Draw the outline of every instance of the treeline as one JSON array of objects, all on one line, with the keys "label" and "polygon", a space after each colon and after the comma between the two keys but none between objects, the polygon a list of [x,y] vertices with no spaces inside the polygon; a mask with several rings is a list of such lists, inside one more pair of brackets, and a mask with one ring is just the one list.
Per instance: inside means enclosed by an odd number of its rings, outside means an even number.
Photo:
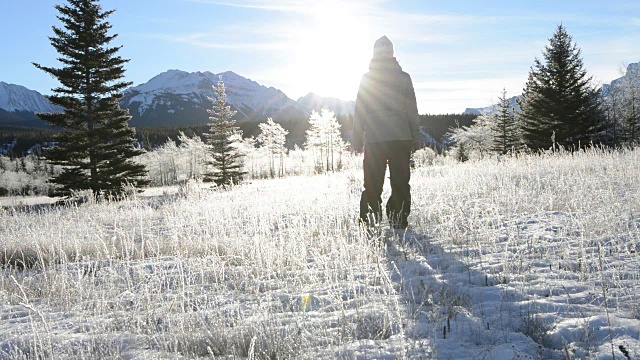
[{"label": "treeline", "polygon": [[41,144],[44,142],[52,141],[55,131],[51,130],[11,126],[0,126],[0,145],[12,143],[16,139],[16,144],[7,155],[13,158],[18,157],[26,156],[29,149],[37,144]]},{"label": "treeline", "polygon": [[[145,149],[150,150],[160,147],[170,140],[175,141],[177,145],[181,145],[180,136],[181,133],[189,137],[197,136],[204,140],[205,135],[209,130],[209,124],[168,127],[148,127],[136,128],[136,136],[137,140]],[[306,135],[311,126],[308,118],[302,119],[292,119],[274,120],[275,123],[279,125],[288,132],[286,138],[286,148],[291,149],[298,147],[303,147],[306,139]],[[260,124],[264,122],[245,121],[235,122],[242,132],[243,138],[257,137],[260,133]],[[351,115],[345,116],[338,115],[336,118],[341,127],[341,135],[344,140],[350,140],[353,119]]]},{"label": "treeline", "polygon": [[437,141],[442,143],[446,134],[451,131],[451,129],[464,126],[471,126],[479,115],[463,114],[440,114],[438,115],[430,114],[420,115],[420,126]]},{"label": "treeline", "polygon": [[[181,144],[179,136],[181,133],[189,137],[198,136],[203,139],[209,128],[208,124],[168,127],[136,127],[136,141],[147,150],[151,150],[160,147],[170,140],[176,141],[177,145]],[[35,145],[53,140],[54,130],[48,130],[9,126],[0,126],[0,144],[6,144],[16,140],[16,145],[8,155],[12,158],[26,156],[29,149]],[[426,114],[420,116],[420,123],[424,130],[432,136],[437,142],[443,142],[447,134],[452,128],[471,126],[478,116],[466,114]],[[286,139],[286,148],[291,149],[298,147],[302,147],[305,141],[306,133],[310,129],[309,118],[293,119],[273,120],[288,132]],[[235,124],[242,130],[243,138],[256,137],[260,134],[259,122],[242,121]],[[337,120],[341,127],[342,138],[346,141],[350,140],[353,121],[353,115],[337,115]]]},{"label": "treeline", "polygon": [[[204,134],[208,132],[209,124],[168,127],[136,127],[136,140],[145,149],[150,150],[161,146],[171,139],[180,145],[179,134],[183,133],[189,137],[196,135],[204,139]],[[12,158],[26,156],[28,150],[37,144],[53,141],[56,131],[43,129],[8,126],[0,126],[0,144],[7,144],[16,140],[16,145],[8,155]],[[310,128],[309,118],[293,119],[273,120],[288,132],[286,145],[288,149],[292,149],[296,146],[302,147],[305,141],[306,133]],[[260,133],[259,122],[247,121],[235,123],[242,131],[244,138],[255,137]],[[337,120],[341,127],[342,138],[349,141],[353,120],[351,115],[345,116],[337,115]]]}]

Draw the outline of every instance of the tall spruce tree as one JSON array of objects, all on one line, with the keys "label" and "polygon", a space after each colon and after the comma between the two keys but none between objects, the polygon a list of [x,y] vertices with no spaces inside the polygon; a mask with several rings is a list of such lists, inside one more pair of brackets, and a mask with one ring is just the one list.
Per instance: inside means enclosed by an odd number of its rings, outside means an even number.
[{"label": "tall spruce tree", "polygon": [[58,146],[45,153],[49,163],[63,167],[62,172],[49,180],[56,185],[55,196],[70,196],[74,190],[91,190],[96,194],[101,192],[112,195],[122,193],[125,185],[143,186],[147,184],[145,167],[131,160],[142,152],[134,147],[134,129],[127,125],[131,117],[119,105],[123,89],[132,84],[121,80],[124,76],[124,64],[129,61],[116,55],[121,48],[108,46],[118,35],[108,35],[111,26],[106,19],[116,10],[104,11],[97,0],[68,0],[66,5],[56,5],[63,28],[53,27],[54,36],[49,38],[52,45],[60,55],[61,68],[48,67],[35,63],[36,67],[55,77],[62,86],[52,89],[54,95],[47,97],[54,104],[64,108],[64,113],[43,113],[37,115],[52,126],[64,130],[56,135]]},{"label": "tall spruce tree", "polygon": [[242,138],[240,129],[235,124],[235,120],[232,119],[236,112],[231,110],[230,106],[227,103],[227,98],[225,86],[221,76],[220,75],[217,87],[213,86],[214,91],[216,98],[209,98],[213,103],[213,108],[208,110],[210,117],[210,128],[209,133],[205,134],[212,156],[212,160],[208,162],[212,169],[204,177],[204,182],[213,182],[220,186],[230,185],[239,183],[243,180],[245,173],[243,170],[243,156],[238,149]]},{"label": "tall spruce tree", "polygon": [[591,141],[598,140],[599,135],[604,129],[604,123],[599,102],[598,92],[592,84],[592,78],[588,76],[583,66],[580,49],[574,43],[563,25],[559,25],[543,53],[544,63],[536,58],[530,73],[519,104],[521,108],[519,119],[522,125],[523,135],[526,145],[535,150],[553,147],[552,137],[557,144],[567,148],[584,147],[589,145]]},{"label": "tall spruce tree", "polygon": [[492,115],[493,119],[492,129],[495,134],[493,142],[493,152],[500,154],[505,154],[512,150],[519,147],[520,139],[514,110],[507,96],[506,89],[503,89],[502,93],[498,100],[497,112]]}]

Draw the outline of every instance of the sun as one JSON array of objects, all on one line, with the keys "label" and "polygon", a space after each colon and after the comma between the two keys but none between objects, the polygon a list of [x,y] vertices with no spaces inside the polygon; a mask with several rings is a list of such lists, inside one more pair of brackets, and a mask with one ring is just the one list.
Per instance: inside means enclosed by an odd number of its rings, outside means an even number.
[{"label": "sun", "polygon": [[372,49],[372,44],[370,44],[369,27],[364,17],[360,15],[356,15],[354,9],[346,7],[343,2],[331,1],[324,1],[314,5],[308,11],[309,22],[298,28],[293,29],[293,55],[289,64],[289,73],[294,77],[297,87],[304,88],[321,96],[334,97],[346,100],[354,100],[356,95],[361,76],[367,71]]}]

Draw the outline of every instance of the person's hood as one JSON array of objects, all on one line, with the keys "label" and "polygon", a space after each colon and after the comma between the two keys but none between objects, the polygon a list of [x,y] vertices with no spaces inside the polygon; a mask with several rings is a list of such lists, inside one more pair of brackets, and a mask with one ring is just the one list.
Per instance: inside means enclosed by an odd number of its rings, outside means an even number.
[{"label": "person's hood", "polygon": [[369,65],[369,70],[375,72],[401,72],[402,69],[395,57],[388,58],[384,57],[373,57]]}]

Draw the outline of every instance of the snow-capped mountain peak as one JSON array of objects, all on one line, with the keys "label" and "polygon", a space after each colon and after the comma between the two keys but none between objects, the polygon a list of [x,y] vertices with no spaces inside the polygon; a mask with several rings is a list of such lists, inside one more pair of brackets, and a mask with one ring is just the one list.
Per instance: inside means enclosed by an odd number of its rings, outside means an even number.
[{"label": "snow-capped mountain peak", "polygon": [[37,113],[56,112],[60,112],[61,109],[51,104],[43,95],[38,92],[19,85],[10,84],[0,81],[0,108],[8,112],[32,112]]},{"label": "snow-capped mountain peak", "polygon": [[184,91],[188,89],[196,89],[201,82],[206,79],[213,79],[213,74],[209,73],[211,75],[207,77],[206,73],[190,73],[179,70],[169,70],[151,78],[148,82],[128,89],[124,92],[136,91],[142,93],[146,93],[160,91],[173,90]]},{"label": "snow-capped mountain peak", "polygon": [[208,72],[187,72],[179,70],[169,70],[154,77],[145,83],[128,89],[124,92],[123,107],[129,108],[134,118],[157,117],[162,116],[159,112],[168,112],[173,113],[192,110],[206,115],[206,109],[210,109],[212,105],[209,99],[215,97],[213,89],[221,76],[226,88],[227,102],[235,108],[239,114],[238,118],[256,120],[273,116],[278,112],[288,108],[298,108],[297,104],[282,92],[274,88],[268,88],[241,76],[231,71],[215,74]]},{"label": "snow-capped mountain peak", "polygon": [[628,64],[625,74],[621,77],[613,80],[610,85],[606,84],[602,87],[606,96],[613,89],[620,88],[628,84],[640,85],[640,62]]},{"label": "snow-capped mountain peak", "polygon": [[[156,75],[146,82],[125,90],[120,104],[123,109],[128,109],[132,117],[131,126],[174,126],[206,124],[209,116],[207,112],[213,105],[209,98],[215,98],[214,89],[221,75],[226,88],[227,102],[237,113],[235,120],[262,122],[268,118],[281,119],[303,119],[308,117],[312,109],[318,110],[323,107],[327,107],[338,115],[353,114],[353,102],[329,98],[325,98],[310,94],[296,101],[292,100],[283,92],[273,87],[267,87],[231,71],[227,71],[217,74],[208,71],[200,72],[189,72],[173,69]],[[16,85],[0,83],[0,123],[6,124],[19,122],[14,112],[26,112],[28,120],[43,124],[34,114],[41,112],[58,112],[63,110],[55,107],[44,97],[35,91]]]},{"label": "snow-capped mountain peak", "polygon": [[[488,107],[476,108],[466,108],[463,114],[468,115],[491,115],[495,113],[499,110],[499,104],[494,104]],[[509,99],[510,104],[512,109],[513,109],[517,112],[521,111],[518,103],[516,102],[523,96],[519,95],[518,96],[514,96]]]},{"label": "snow-capped mountain peak", "polygon": [[298,99],[297,102],[301,105],[307,108],[312,109],[319,111],[323,108],[327,108],[333,111],[337,115],[346,115],[353,114],[355,110],[355,101],[346,101],[335,98],[329,97],[322,97],[313,93],[309,93],[306,95]]}]

